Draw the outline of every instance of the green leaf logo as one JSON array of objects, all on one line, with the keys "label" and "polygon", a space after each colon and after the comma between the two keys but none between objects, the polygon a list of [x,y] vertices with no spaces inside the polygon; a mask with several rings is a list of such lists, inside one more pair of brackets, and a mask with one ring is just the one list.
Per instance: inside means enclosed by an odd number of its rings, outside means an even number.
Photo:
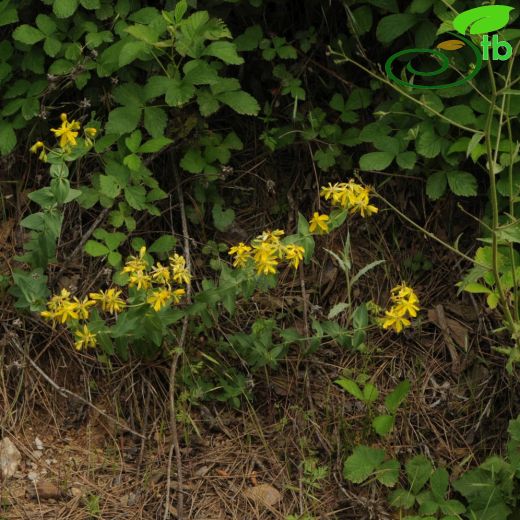
[{"label": "green leaf logo", "polygon": [[509,21],[509,14],[513,7],[501,5],[488,5],[471,9],[462,13],[455,18],[453,22],[454,27],[460,34],[465,34],[469,26],[471,34],[482,34],[496,31],[507,25]]}]

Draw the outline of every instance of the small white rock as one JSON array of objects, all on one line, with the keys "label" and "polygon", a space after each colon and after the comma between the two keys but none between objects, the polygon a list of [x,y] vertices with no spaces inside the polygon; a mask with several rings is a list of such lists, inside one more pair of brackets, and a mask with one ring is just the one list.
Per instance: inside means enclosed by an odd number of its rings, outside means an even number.
[{"label": "small white rock", "polygon": [[5,480],[15,474],[21,461],[21,455],[19,451],[9,438],[5,437],[0,442],[0,473]]},{"label": "small white rock", "polygon": [[43,451],[44,447],[43,443],[39,437],[35,437],[35,441],[34,442],[37,450],[42,451]]},{"label": "small white rock", "polygon": [[42,457],[43,453],[42,451],[38,450],[34,450],[32,453],[33,458],[37,459],[38,460]]},{"label": "small white rock", "polygon": [[38,473],[34,472],[29,472],[27,476],[27,478],[31,481],[36,481],[38,478]]}]

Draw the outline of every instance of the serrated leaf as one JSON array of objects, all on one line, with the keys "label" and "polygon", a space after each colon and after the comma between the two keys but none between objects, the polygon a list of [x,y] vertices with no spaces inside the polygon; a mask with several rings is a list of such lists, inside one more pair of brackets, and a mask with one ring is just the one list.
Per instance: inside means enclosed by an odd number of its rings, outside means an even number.
[{"label": "serrated leaf", "polygon": [[138,126],[141,116],[141,108],[137,106],[127,106],[116,108],[110,112],[107,124],[105,130],[107,134],[116,134],[121,135],[132,132]]},{"label": "serrated leaf", "polygon": [[141,145],[138,151],[141,153],[154,153],[159,151],[166,146],[172,143],[173,140],[163,136],[157,137],[152,139]]},{"label": "serrated leaf", "polygon": [[167,253],[171,251],[175,247],[176,243],[176,239],[171,235],[163,235],[152,243],[148,250],[151,253]]},{"label": "serrated leaf", "polygon": [[477,196],[477,188],[478,186],[476,178],[471,174],[467,172],[459,171],[451,171],[446,173],[446,175],[450,189],[455,195],[464,196]]},{"label": "serrated leaf", "polygon": [[0,154],[5,155],[11,152],[15,147],[17,142],[17,138],[12,126],[4,121],[0,123]]},{"label": "serrated leaf", "polygon": [[428,481],[432,472],[432,466],[430,461],[423,455],[419,455],[414,457],[405,464],[405,468],[410,488],[413,494],[417,495]]},{"label": "serrated leaf", "polygon": [[93,240],[88,240],[85,244],[84,251],[91,256],[95,257],[104,256],[110,253],[110,251],[107,246],[97,241]]},{"label": "serrated leaf", "polygon": [[163,135],[167,124],[167,114],[162,108],[158,107],[145,107],[143,112],[144,116],[143,123],[146,130],[154,139]]},{"label": "serrated leaf", "polygon": [[38,29],[26,24],[24,24],[19,26],[14,30],[12,35],[14,39],[18,41],[27,45],[33,45],[38,42],[45,38],[45,34]]},{"label": "serrated leaf", "polygon": [[53,5],[53,11],[57,18],[67,18],[71,16],[75,13],[77,9],[79,4],[79,0],[54,0]]},{"label": "serrated leaf", "polygon": [[390,394],[387,395],[385,399],[385,406],[389,412],[395,414],[397,410],[408,394],[410,389],[410,381],[404,380],[399,383]]},{"label": "serrated leaf", "polygon": [[240,90],[241,91],[229,92],[225,92],[218,94],[217,99],[234,110],[236,113],[243,115],[257,115],[260,109],[260,107],[256,99],[248,93]]},{"label": "serrated leaf", "polygon": [[201,153],[200,150],[191,148],[187,151],[183,157],[180,162],[180,166],[185,170],[191,173],[201,173],[206,165],[206,162]]},{"label": "serrated leaf", "polygon": [[449,475],[446,469],[442,468],[438,468],[430,477],[430,483],[432,492],[434,496],[438,502],[443,501],[448,489],[449,483]]},{"label": "serrated leaf", "polygon": [[234,65],[240,65],[244,63],[244,59],[238,55],[235,44],[230,42],[222,41],[215,41],[206,47],[202,55],[215,57],[227,64]]},{"label": "serrated leaf", "polygon": [[399,478],[400,463],[395,460],[389,460],[380,465],[376,473],[377,480],[381,483],[387,487],[393,487],[398,482]]},{"label": "serrated leaf", "polygon": [[177,107],[181,106],[189,101],[195,94],[196,90],[193,84],[189,83],[186,81],[176,79],[174,80],[170,80],[168,87],[165,94],[165,100],[168,105],[172,106]]},{"label": "serrated leaf", "polygon": [[383,436],[387,435],[392,429],[394,425],[395,419],[393,415],[383,415],[373,418],[372,425],[374,429],[378,435]]},{"label": "serrated leaf", "polygon": [[446,175],[444,171],[439,171],[430,175],[427,180],[426,187],[426,192],[429,198],[433,200],[437,200],[445,193],[447,185],[447,180]]},{"label": "serrated leaf", "polygon": [[385,453],[383,449],[373,448],[366,446],[357,446],[352,453],[345,461],[343,469],[343,474],[346,479],[355,484],[364,482],[384,461]]},{"label": "serrated leaf", "polygon": [[214,204],[212,211],[213,220],[216,228],[220,231],[226,231],[230,227],[233,222],[235,217],[235,213],[233,209],[228,209],[224,210],[221,204]]},{"label": "serrated leaf", "polygon": [[509,23],[509,14],[514,8],[509,6],[501,5],[488,5],[475,8],[465,11],[457,16],[453,21],[454,28],[461,34],[465,34],[468,28],[470,28],[470,34],[482,34],[497,31]]},{"label": "serrated leaf", "polygon": [[376,34],[378,41],[385,43],[389,43],[391,42],[403,34],[416,24],[418,19],[414,14],[404,13],[395,14],[389,15],[381,19],[377,27]]},{"label": "serrated leaf", "polygon": [[367,171],[381,171],[386,169],[391,164],[394,159],[395,155],[389,152],[370,152],[361,156],[360,161],[360,169]]}]

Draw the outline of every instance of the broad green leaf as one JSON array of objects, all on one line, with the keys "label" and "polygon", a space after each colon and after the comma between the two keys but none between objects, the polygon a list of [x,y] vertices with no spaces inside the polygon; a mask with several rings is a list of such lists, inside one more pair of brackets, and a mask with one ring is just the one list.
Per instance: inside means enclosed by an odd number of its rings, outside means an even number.
[{"label": "broad green leaf", "polygon": [[415,502],[415,497],[409,490],[401,489],[397,489],[390,494],[389,498],[389,502],[392,507],[397,508],[402,508],[406,510],[411,509]]},{"label": "broad green leaf", "polygon": [[51,17],[44,14],[39,14],[36,18],[36,25],[44,34],[48,36],[52,36],[55,32],[57,27],[56,23]]},{"label": "broad green leaf", "polygon": [[383,415],[373,418],[372,425],[374,429],[378,435],[383,436],[387,435],[392,429],[394,425],[395,419],[394,415]]},{"label": "broad green leaf", "polygon": [[416,149],[417,153],[422,156],[428,158],[433,158],[437,156],[441,152],[442,142],[442,138],[437,135],[434,130],[432,126],[429,125],[422,128],[416,141]]},{"label": "broad green leaf", "polygon": [[85,252],[93,257],[104,256],[110,253],[110,251],[106,245],[94,240],[89,240],[85,243],[84,250]]},{"label": "broad green leaf", "polygon": [[350,394],[357,399],[363,402],[364,400],[364,396],[360,388],[356,382],[352,380],[345,378],[341,378],[333,381],[340,386]]},{"label": "broad green leaf", "polygon": [[171,251],[175,247],[176,243],[176,239],[171,235],[163,235],[152,243],[150,247],[148,248],[148,252],[153,253],[167,253]]},{"label": "broad green leaf", "polygon": [[230,42],[222,41],[216,41],[207,46],[202,55],[215,57],[223,61],[224,63],[232,65],[240,65],[244,63],[244,59],[238,55],[236,49],[235,44]]},{"label": "broad green leaf", "polygon": [[510,6],[500,5],[488,5],[475,8],[465,11],[457,16],[453,21],[454,28],[461,34],[465,34],[468,28],[470,29],[470,34],[483,34],[497,31],[509,23],[509,14],[515,8]]},{"label": "broad green leaf", "polygon": [[183,157],[180,162],[180,166],[185,170],[191,173],[202,173],[206,164],[206,162],[201,153],[198,149],[191,148],[187,151]]},{"label": "broad green leaf", "polygon": [[447,185],[447,179],[446,175],[444,171],[439,171],[430,175],[427,179],[426,188],[426,192],[429,198],[433,200],[437,200],[445,193]]},{"label": "broad green leaf", "polygon": [[183,105],[189,101],[195,94],[196,90],[193,84],[186,81],[177,79],[173,80],[170,80],[168,87],[165,94],[165,100],[167,104],[171,106],[178,107]]},{"label": "broad green leaf", "polygon": [[[364,386],[363,391],[363,401],[366,403],[371,403],[375,401],[378,397],[379,396],[379,392],[375,386],[376,385],[370,384],[372,383],[368,383]],[[355,327],[358,328],[360,327]]]},{"label": "broad green leaf", "polygon": [[256,99],[248,93],[240,90],[241,91],[229,92],[225,92],[221,93],[216,96],[219,101],[233,109],[236,113],[243,115],[257,115],[260,109],[260,107]]},{"label": "broad green leaf", "polygon": [[418,494],[429,479],[432,472],[432,466],[429,460],[423,455],[419,455],[414,457],[405,464],[406,473],[412,494]]},{"label": "broad green leaf", "polygon": [[243,34],[239,35],[234,41],[237,51],[241,52],[248,51],[252,51],[258,48],[259,43],[263,37],[263,33],[262,29],[260,25],[253,25],[245,30]]},{"label": "broad green leaf", "polygon": [[119,66],[123,67],[127,65],[135,60],[143,57],[143,54],[146,54],[149,48],[148,44],[144,42],[140,41],[128,41],[122,48],[119,55]]},{"label": "broad green leaf", "polygon": [[38,42],[45,38],[45,34],[38,29],[26,24],[24,24],[19,26],[14,30],[12,35],[14,39],[28,45],[33,45]]},{"label": "broad green leaf", "polygon": [[395,155],[389,152],[370,152],[361,156],[360,161],[360,169],[367,171],[381,171],[386,169],[391,164],[394,159]]},{"label": "broad green leaf", "polygon": [[365,446],[357,446],[352,453],[345,461],[343,469],[343,474],[346,479],[355,484],[361,483],[374,473],[375,470],[383,463],[385,456],[385,451],[382,449]]},{"label": "broad green leaf", "polygon": [[398,482],[399,478],[400,463],[395,460],[389,460],[380,465],[376,473],[376,477],[378,481],[387,487],[393,487]]},{"label": "broad green leaf", "polygon": [[105,130],[107,134],[116,134],[121,135],[132,132],[138,126],[141,116],[141,108],[137,106],[127,106],[116,108],[109,113],[108,121]]},{"label": "broad green leaf", "polygon": [[418,19],[414,14],[404,13],[395,14],[389,15],[381,19],[377,27],[376,36],[379,41],[383,43],[390,43],[407,31],[417,23]]},{"label": "broad green leaf", "polygon": [[138,151],[141,153],[154,153],[159,151],[166,146],[172,143],[173,141],[166,137],[162,136],[158,137],[152,139],[141,145]]},{"label": "broad green leaf", "polygon": [[79,0],[54,0],[53,5],[53,11],[57,18],[67,18],[73,15],[77,9],[79,4]]},{"label": "broad green leaf", "polygon": [[387,395],[385,399],[385,406],[389,412],[395,414],[397,410],[408,394],[410,389],[410,380],[404,380],[399,383],[390,394]]},{"label": "broad green leaf", "polygon": [[143,122],[145,130],[154,138],[161,137],[164,133],[167,123],[167,114],[162,108],[158,107],[145,107],[143,112],[144,114],[144,118]]},{"label": "broad green leaf", "polygon": [[0,122],[0,154],[5,155],[11,152],[15,148],[17,141],[16,135],[11,125],[4,121]]},{"label": "broad green leaf", "polygon": [[444,115],[450,119],[460,124],[467,125],[474,124],[476,120],[475,115],[473,111],[469,106],[465,105],[457,105],[455,106],[449,107],[444,111]]},{"label": "broad green leaf", "polygon": [[471,174],[467,172],[459,171],[448,171],[446,175],[449,186],[451,190],[455,195],[464,196],[477,196],[477,181],[475,177]]},{"label": "broad green leaf", "polygon": [[446,494],[448,490],[449,482],[449,475],[446,469],[442,468],[437,468],[434,472],[430,477],[430,482],[431,490],[436,500],[439,502],[443,501]]},{"label": "broad green leaf", "polygon": [[396,161],[399,167],[406,170],[410,170],[414,168],[417,160],[417,154],[412,151],[407,151],[397,154]]},{"label": "broad green leaf", "polygon": [[125,198],[128,204],[133,208],[138,210],[142,210],[146,208],[146,202],[145,198],[146,192],[144,186],[126,186],[124,190]]},{"label": "broad green leaf", "polygon": [[220,231],[226,231],[230,227],[233,222],[235,217],[235,213],[233,209],[228,209],[224,210],[221,204],[214,204],[212,211],[213,220],[216,228]]}]

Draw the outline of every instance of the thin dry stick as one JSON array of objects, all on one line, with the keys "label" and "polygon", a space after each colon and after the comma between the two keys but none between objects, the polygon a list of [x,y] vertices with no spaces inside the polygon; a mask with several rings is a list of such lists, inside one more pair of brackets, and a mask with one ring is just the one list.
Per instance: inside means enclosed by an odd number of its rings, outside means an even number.
[{"label": "thin dry stick", "polygon": [[[165,504],[164,520],[166,520],[170,517],[169,502],[169,494],[171,478],[171,470],[173,451],[175,451],[177,468],[177,519],[183,520],[184,516],[183,510],[184,506],[182,465],[182,461],[179,443],[176,419],[175,384],[176,374],[179,360],[182,353],[187,333],[189,321],[187,314],[183,321],[183,325],[178,346],[175,350],[170,368],[169,383],[170,425],[172,436],[172,443],[170,447],[169,454],[167,474],[166,499]],[[184,255],[186,259],[186,269],[191,276],[190,241],[184,203],[184,199],[182,187],[178,172],[175,168],[175,177],[181,215],[182,232],[184,241]],[[191,284],[188,284],[186,296],[187,304],[191,303]]]},{"label": "thin dry stick", "polygon": [[11,340],[11,342],[20,353],[39,374],[56,390],[64,397],[71,397],[90,407],[103,416],[121,428],[139,437],[146,438],[144,435],[136,431],[125,425],[96,406],[86,399],[79,395],[74,393],[67,389],[60,386],[52,379],[29,357],[20,344],[17,335],[11,332],[6,332],[6,336]]}]

